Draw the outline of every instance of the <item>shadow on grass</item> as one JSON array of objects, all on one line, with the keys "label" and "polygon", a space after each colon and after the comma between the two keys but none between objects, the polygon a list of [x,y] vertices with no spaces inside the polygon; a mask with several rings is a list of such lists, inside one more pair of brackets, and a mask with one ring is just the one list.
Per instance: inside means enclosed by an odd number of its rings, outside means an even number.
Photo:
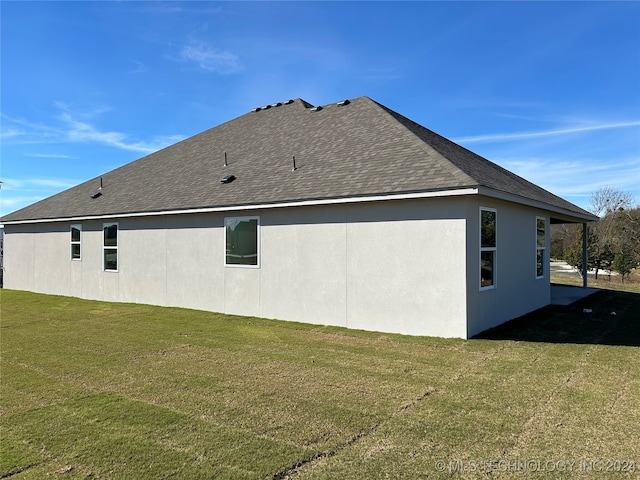
[{"label": "shadow on grass", "polygon": [[[640,294],[608,290],[602,290],[590,296],[567,306],[550,305],[481,333],[472,338],[482,339],[528,341],[533,342],[589,344],[640,346]],[[584,309],[590,309],[591,313],[585,313]]]}]

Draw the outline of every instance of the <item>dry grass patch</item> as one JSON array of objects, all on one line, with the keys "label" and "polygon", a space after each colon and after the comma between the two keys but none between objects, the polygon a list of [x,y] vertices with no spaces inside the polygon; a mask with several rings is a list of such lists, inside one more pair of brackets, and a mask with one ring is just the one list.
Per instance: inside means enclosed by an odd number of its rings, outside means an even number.
[{"label": "dry grass patch", "polygon": [[[621,276],[617,274],[609,275],[600,271],[597,280],[593,274],[588,274],[588,286],[594,288],[627,292],[632,293],[640,293],[640,271],[636,270],[628,276],[623,283]],[[581,275],[577,273],[559,273],[552,270],[551,275],[551,279],[552,283],[564,285],[577,286],[581,287],[584,283]]]}]

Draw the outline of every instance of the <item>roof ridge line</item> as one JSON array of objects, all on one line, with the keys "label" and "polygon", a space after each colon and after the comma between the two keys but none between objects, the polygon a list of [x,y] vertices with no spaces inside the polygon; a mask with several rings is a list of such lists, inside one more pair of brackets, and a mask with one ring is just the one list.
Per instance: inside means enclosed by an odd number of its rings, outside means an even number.
[{"label": "roof ridge line", "polygon": [[[363,97],[368,99],[372,102],[387,114],[393,118],[399,126],[411,133],[417,140],[420,147],[428,151],[430,149],[436,152],[441,158],[443,160],[447,162],[469,179],[473,183],[478,186],[480,185],[479,181],[462,168],[456,163],[451,160],[437,148],[429,143],[423,138],[413,129],[400,120],[401,119],[407,122],[421,130],[426,131],[440,138],[447,140],[446,138],[435,132],[425,127],[405,116],[368,97]],[[455,142],[450,142],[456,145]]]},{"label": "roof ridge line", "polygon": [[[392,116],[399,117],[411,125],[413,129],[406,125],[403,125],[434,150],[458,169],[476,182],[478,186],[482,187],[489,188],[509,194],[527,197],[521,193],[512,192],[507,189],[501,188],[486,182],[469,172],[467,167],[472,167],[472,164],[465,165],[461,165],[461,157],[449,155],[442,151],[444,146],[449,146],[463,151],[466,156],[478,161],[477,163],[481,165],[485,170],[488,167],[529,189],[532,188],[566,204],[565,209],[570,205],[583,214],[590,214],[587,211],[567,201],[561,197],[538,185],[459,144],[398,113],[391,109],[374,101],[378,105]],[[428,141],[420,136],[414,129],[432,136],[432,140],[436,140],[437,142]]]}]

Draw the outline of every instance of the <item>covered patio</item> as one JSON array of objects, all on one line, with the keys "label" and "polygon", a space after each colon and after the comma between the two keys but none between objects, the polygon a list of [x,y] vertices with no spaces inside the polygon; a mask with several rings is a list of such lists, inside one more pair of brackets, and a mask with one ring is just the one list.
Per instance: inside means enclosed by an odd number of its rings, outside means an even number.
[{"label": "covered patio", "polygon": [[599,289],[586,287],[582,287],[559,285],[551,285],[550,289],[551,295],[551,304],[565,306],[587,297],[599,291]]},{"label": "covered patio", "polygon": [[[582,287],[559,285],[550,285],[550,300],[552,305],[569,305],[577,301],[587,297],[599,291],[597,288],[588,288],[587,261],[587,251],[588,225],[586,221],[582,223],[582,270],[581,274],[583,283]],[[570,219],[560,215],[551,217],[551,224],[564,223],[575,223],[575,219]],[[597,220],[597,217],[593,216],[589,221]]]}]

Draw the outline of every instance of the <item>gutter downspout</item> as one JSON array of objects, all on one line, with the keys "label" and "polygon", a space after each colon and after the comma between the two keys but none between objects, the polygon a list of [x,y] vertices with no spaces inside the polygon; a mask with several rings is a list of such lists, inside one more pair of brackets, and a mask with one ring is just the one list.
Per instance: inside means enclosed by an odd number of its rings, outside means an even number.
[{"label": "gutter downspout", "polygon": [[582,240],[582,252],[583,256],[582,260],[583,266],[583,288],[587,290],[588,280],[587,276],[588,268],[588,264],[587,266],[588,258],[587,249],[588,229],[587,222],[583,223]]}]

